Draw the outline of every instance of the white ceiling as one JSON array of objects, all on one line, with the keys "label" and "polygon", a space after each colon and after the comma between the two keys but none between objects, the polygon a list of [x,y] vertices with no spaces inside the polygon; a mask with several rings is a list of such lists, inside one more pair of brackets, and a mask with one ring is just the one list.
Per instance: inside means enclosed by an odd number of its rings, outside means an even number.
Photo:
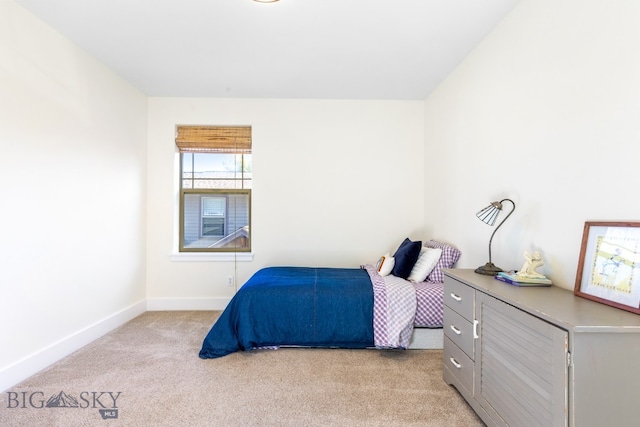
[{"label": "white ceiling", "polygon": [[251,0],[15,0],[21,5],[94,56],[148,96],[179,97],[288,98],[336,99],[424,99],[514,6],[519,0],[283,0],[276,3],[258,3]]}]

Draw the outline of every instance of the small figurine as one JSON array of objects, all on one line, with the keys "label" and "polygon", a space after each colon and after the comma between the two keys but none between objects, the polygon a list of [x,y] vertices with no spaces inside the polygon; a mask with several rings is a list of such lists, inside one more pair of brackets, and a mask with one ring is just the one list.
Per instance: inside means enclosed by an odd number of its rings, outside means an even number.
[{"label": "small figurine", "polygon": [[542,258],[538,251],[535,251],[532,256],[528,251],[524,251],[524,256],[526,260],[521,269],[516,273],[516,277],[519,277],[533,279],[546,279],[546,276],[537,272],[535,270],[545,264]]}]

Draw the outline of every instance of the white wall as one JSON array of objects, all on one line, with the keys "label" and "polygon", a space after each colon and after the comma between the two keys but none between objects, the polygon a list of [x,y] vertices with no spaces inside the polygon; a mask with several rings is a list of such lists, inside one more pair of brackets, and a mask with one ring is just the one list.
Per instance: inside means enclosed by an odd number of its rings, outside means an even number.
[{"label": "white wall", "polygon": [[[239,286],[258,269],[268,265],[340,266],[356,267],[364,263],[374,263],[385,251],[393,251],[404,237],[423,238],[424,199],[423,158],[424,146],[423,101],[357,101],[222,99],[181,99],[151,98],[149,102],[148,224],[147,293],[153,307],[167,308],[170,301],[186,299],[184,307],[223,307],[235,290],[227,285],[227,276],[235,276]],[[175,245],[176,209],[178,189],[175,171],[175,155],[174,129],[176,124],[251,125],[253,130],[253,176],[252,213],[253,261],[237,263],[237,275],[233,262],[177,262],[169,259]]]},{"label": "white wall", "polygon": [[117,76],[12,1],[1,1],[0,7],[0,185],[2,206],[0,214],[0,390],[7,388],[144,309],[145,287],[145,227],[146,97],[126,84]]},{"label": "white wall", "polygon": [[[640,179],[638,160],[640,156],[640,2],[633,0],[608,2],[592,0],[522,0],[512,12],[428,99],[425,106],[426,138],[425,161],[427,171],[425,188],[430,192],[426,200],[425,221],[428,230],[459,245],[463,254],[458,266],[475,268],[488,260],[488,242],[492,229],[475,218],[475,213],[491,201],[510,196],[517,204],[516,211],[496,234],[493,243],[493,262],[504,269],[521,268],[524,250],[539,249],[547,263],[541,271],[561,286],[573,290],[584,221],[640,220],[640,199],[635,188]],[[437,210],[429,208],[436,200],[440,206]],[[434,176],[450,178],[435,182]]]}]

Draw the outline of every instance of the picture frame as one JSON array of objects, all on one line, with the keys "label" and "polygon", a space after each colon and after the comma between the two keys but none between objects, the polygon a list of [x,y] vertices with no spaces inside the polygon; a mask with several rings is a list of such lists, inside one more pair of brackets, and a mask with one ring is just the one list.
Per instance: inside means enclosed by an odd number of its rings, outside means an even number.
[{"label": "picture frame", "polygon": [[640,222],[585,222],[574,291],[575,295],[640,315]]}]

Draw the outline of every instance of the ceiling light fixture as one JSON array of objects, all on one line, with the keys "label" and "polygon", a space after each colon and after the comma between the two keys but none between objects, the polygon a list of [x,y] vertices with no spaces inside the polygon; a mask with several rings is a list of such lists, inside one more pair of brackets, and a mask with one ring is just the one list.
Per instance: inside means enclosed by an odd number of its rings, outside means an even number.
[{"label": "ceiling light fixture", "polygon": [[271,3],[279,1],[280,0],[254,0],[255,2],[266,3]]}]

